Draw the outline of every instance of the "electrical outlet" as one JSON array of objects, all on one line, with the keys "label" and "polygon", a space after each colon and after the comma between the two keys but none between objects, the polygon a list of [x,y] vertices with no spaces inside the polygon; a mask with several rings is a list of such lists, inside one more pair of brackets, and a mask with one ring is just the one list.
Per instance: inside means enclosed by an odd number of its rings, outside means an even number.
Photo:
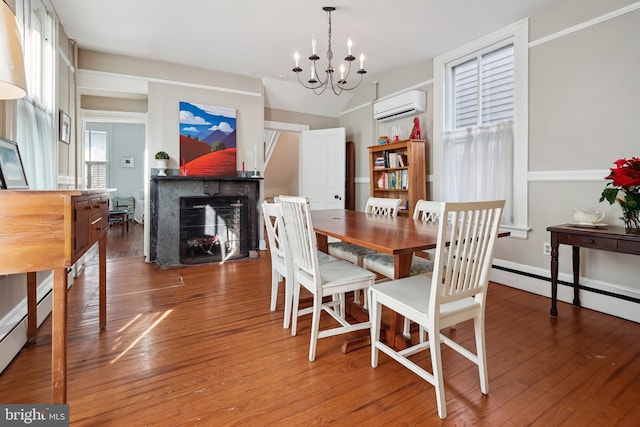
[{"label": "electrical outlet", "polygon": [[551,255],[551,247],[550,243],[546,242],[544,243],[543,244],[543,254],[549,256]]}]

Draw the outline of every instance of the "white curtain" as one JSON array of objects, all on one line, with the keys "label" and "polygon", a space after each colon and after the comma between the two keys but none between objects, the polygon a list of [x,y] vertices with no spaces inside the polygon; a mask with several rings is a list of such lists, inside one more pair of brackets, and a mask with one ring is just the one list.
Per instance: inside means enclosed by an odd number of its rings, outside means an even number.
[{"label": "white curtain", "polygon": [[52,114],[35,105],[30,99],[20,99],[18,104],[19,113],[17,139],[28,183],[31,189],[50,190],[56,188],[56,174],[54,170],[55,160],[55,142],[53,136]]},{"label": "white curtain", "polygon": [[443,132],[443,148],[442,189],[443,201],[470,201],[506,199],[502,223],[509,224],[513,223],[513,182],[513,122],[508,121],[494,124],[459,130]]}]

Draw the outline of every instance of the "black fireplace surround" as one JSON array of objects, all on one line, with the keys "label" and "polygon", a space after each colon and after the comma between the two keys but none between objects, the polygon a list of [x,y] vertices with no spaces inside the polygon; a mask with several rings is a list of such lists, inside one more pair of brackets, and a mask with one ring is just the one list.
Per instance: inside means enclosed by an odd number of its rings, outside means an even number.
[{"label": "black fireplace surround", "polygon": [[260,179],[241,176],[222,177],[174,176],[159,177],[152,175],[150,185],[150,249],[149,260],[164,268],[199,263],[214,262],[245,257],[253,250],[257,250],[259,246],[259,189]]}]

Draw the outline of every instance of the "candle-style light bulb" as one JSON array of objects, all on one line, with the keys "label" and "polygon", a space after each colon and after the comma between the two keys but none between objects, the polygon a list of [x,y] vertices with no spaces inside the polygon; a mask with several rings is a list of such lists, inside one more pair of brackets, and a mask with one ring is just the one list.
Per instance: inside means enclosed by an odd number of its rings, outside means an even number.
[{"label": "candle-style light bulb", "polygon": [[362,53],[360,56],[360,68],[361,70],[364,69],[364,65],[363,67],[365,57],[364,56]]},{"label": "candle-style light bulb", "polygon": [[310,79],[313,80],[314,80],[315,74],[315,64],[312,62],[311,66]]},{"label": "candle-style light bulb", "polygon": [[340,67],[340,80],[344,80],[345,67],[344,64],[341,64]]},{"label": "candle-style light bulb", "polygon": [[348,53],[349,57],[351,55],[352,41],[351,39],[348,39],[347,46],[348,44]]},{"label": "candle-style light bulb", "polygon": [[294,56],[295,62],[295,66],[296,68],[299,67],[299,59],[300,57],[298,52],[295,52]]},{"label": "candle-style light bulb", "polygon": [[316,40],[314,36],[312,39],[312,54],[315,55],[316,53]]}]

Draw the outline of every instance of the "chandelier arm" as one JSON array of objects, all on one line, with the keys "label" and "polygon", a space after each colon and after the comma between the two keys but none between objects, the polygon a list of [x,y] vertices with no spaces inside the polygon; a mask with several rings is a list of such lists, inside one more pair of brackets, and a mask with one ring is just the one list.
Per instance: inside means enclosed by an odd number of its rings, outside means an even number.
[{"label": "chandelier arm", "polygon": [[349,87],[345,86],[347,85],[347,82],[346,79],[344,84],[339,84],[339,87],[344,90],[353,90],[359,86],[362,81],[364,73],[358,73],[360,76],[360,80],[359,78],[358,83],[353,86]]},{"label": "chandelier arm", "polygon": [[323,84],[319,82],[318,81],[317,85],[309,85],[300,79],[300,72],[296,73],[299,83],[304,87],[308,89],[314,90],[323,86]]},{"label": "chandelier arm", "polygon": [[350,75],[352,63],[356,58],[351,55],[351,42],[348,43],[349,47],[348,55],[344,59],[348,65],[345,73],[341,72],[340,79],[334,80],[334,75],[332,43],[332,25],[331,12],[335,10],[335,7],[323,7],[323,10],[327,12],[328,22],[328,31],[327,66],[325,69],[325,76],[322,82],[318,71],[317,62],[320,58],[315,54],[315,38],[313,41],[314,52],[308,59],[311,61],[312,73],[309,81],[305,82],[301,80],[300,75],[302,70],[298,65],[298,57],[296,52],[295,58],[296,60],[296,66],[293,70],[297,75],[297,79],[302,86],[313,91],[316,95],[320,95],[324,93],[329,86],[332,91],[335,95],[339,95],[345,90],[352,90],[358,87],[362,81],[363,77],[366,72],[362,65],[364,56],[361,56],[361,68],[355,73],[360,74],[360,78],[356,84],[352,86],[348,86],[348,79]]}]

